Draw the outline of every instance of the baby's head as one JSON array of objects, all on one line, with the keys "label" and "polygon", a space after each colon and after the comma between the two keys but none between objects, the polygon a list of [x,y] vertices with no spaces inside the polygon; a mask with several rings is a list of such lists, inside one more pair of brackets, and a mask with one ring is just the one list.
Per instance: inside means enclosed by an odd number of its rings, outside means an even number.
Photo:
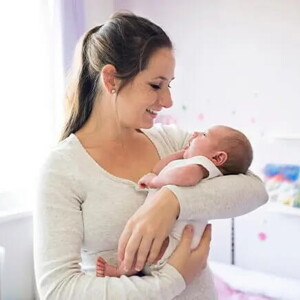
[{"label": "baby's head", "polygon": [[185,149],[184,158],[188,158],[200,155],[205,156],[208,158],[219,168],[223,175],[232,174],[246,173],[253,159],[253,153],[251,145],[248,139],[242,132],[227,126],[218,125],[210,128],[205,132],[195,132],[190,140],[189,145]]}]

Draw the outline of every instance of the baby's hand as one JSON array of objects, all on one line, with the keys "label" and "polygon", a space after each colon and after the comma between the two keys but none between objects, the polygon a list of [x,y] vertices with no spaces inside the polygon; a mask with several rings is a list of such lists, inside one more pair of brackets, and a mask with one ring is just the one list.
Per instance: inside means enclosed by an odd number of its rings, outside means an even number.
[{"label": "baby's hand", "polygon": [[156,177],[157,175],[153,173],[149,173],[145,175],[138,181],[139,186],[141,189],[150,188],[152,187],[151,183],[152,179]]}]

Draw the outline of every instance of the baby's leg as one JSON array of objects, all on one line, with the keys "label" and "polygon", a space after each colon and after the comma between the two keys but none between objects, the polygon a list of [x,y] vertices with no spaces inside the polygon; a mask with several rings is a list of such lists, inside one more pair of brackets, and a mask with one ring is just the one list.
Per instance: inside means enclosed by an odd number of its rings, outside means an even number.
[{"label": "baby's leg", "polygon": [[[98,257],[97,259],[96,272],[96,276],[99,277],[103,277],[107,276],[112,277],[119,277],[123,275],[129,276],[134,275],[139,272],[134,269],[135,265],[134,263],[133,266],[128,272],[125,272],[124,267],[122,262],[118,267],[108,264],[102,257]],[[164,242],[158,256],[155,260],[154,263],[156,263],[160,260],[168,246],[169,241],[168,237]]]},{"label": "baby's leg", "polygon": [[122,264],[121,265],[117,267],[109,264],[101,257],[98,257],[97,259],[96,272],[96,276],[99,277],[103,277],[107,276],[112,277],[119,277],[123,275],[129,276],[133,275],[137,273],[137,271],[133,268],[127,272],[125,272],[125,271]]}]

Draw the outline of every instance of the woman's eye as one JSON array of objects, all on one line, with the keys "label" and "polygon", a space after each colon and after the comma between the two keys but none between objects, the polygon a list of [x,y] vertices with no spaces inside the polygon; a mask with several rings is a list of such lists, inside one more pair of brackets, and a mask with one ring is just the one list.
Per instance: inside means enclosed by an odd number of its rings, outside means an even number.
[{"label": "woman's eye", "polygon": [[156,90],[161,88],[160,85],[152,84],[150,84],[151,87]]}]

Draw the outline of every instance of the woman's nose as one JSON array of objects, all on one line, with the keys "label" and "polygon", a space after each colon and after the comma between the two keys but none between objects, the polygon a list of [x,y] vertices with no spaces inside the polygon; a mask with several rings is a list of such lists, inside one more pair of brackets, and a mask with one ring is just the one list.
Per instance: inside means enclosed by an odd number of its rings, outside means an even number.
[{"label": "woman's nose", "polygon": [[160,95],[160,97],[159,102],[162,107],[166,108],[170,108],[173,104],[173,102],[170,91],[169,89],[166,89],[166,91]]}]

